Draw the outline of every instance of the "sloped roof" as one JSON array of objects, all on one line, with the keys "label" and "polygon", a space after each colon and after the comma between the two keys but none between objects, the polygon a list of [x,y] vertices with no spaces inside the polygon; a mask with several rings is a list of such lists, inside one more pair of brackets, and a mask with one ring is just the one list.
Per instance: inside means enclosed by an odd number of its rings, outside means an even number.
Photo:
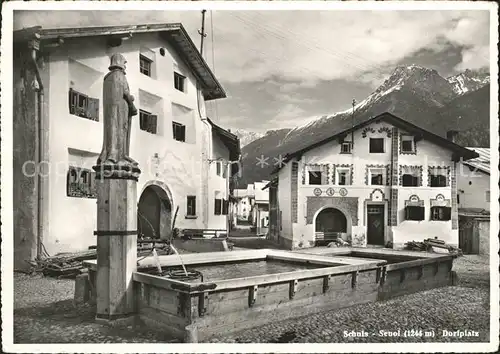
[{"label": "sloped roof", "polygon": [[489,175],[490,173],[490,149],[488,148],[472,147],[467,147],[467,149],[472,150],[479,154],[479,157],[464,162],[465,165],[472,167],[481,171]]},{"label": "sloped roof", "polygon": [[240,142],[238,136],[219,126],[214,123],[211,119],[207,118],[207,120],[211,125],[213,130],[219,137],[228,149],[230,152],[230,159],[233,161],[237,161],[241,152],[240,147]]},{"label": "sloped roof", "polygon": [[166,23],[162,24],[151,24],[95,27],[81,27],[50,29],[44,29],[40,26],[21,29],[13,32],[14,43],[33,40],[41,40],[41,49],[45,43],[49,43],[56,40],[63,40],[66,38],[76,38],[100,36],[121,37],[125,37],[140,33],[152,33],[157,32],[169,43],[196,77],[200,84],[205,100],[210,100],[224,98],[226,97],[226,93],[207,64],[184,28],[181,23]]},{"label": "sloped roof", "polygon": [[[408,132],[411,133],[422,136],[424,138],[452,151],[457,159],[461,157],[464,160],[468,160],[479,156],[480,155],[445,138],[430,132],[407,121],[390,113],[386,112],[358,122],[353,126],[351,120],[339,120],[338,124],[332,132],[330,136],[314,143],[310,143],[295,150],[295,151],[288,153],[285,157],[285,161],[288,161],[294,157],[299,156],[308,151],[332,141],[343,135],[349,134],[353,131],[357,130],[374,122],[383,120]],[[273,171],[275,174],[282,166]]]}]

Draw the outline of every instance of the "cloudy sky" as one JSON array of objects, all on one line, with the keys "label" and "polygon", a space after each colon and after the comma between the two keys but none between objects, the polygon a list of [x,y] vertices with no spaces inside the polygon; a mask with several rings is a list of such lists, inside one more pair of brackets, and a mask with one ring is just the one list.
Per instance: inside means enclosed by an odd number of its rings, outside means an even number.
[{"label": "cloudy sky", "polygon": [[[209,116],[227,128],[263,131],[270,129],[293,127],[304,123],[314,117],[349,109],[353,97],[359,102],[371,93],[399,64],[415,64],[436,69],[444,78],[465,69],[477,69],[489,66],[489,12],[482,10],[446,11],[427,10],[395,11],[233,11],[213,10],[206,13],[204,56],[228,93],[228,98],[209,105]],[[201,15],[199,11],[15,11],[14,29],[37,25],[47,28],[61,27],[117,25],[171,22],[182,22],[196,44],[200,42]]]}]

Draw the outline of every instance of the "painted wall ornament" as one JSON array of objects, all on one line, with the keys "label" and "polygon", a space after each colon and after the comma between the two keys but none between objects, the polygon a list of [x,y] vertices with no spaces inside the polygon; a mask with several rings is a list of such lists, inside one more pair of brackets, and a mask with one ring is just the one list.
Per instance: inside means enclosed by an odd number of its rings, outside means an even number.
[{"label": "painted wall ornament", "polygon": [[345,197],[348,193],[347,189],[345,188],[341,188],[339,191],[340,196]]},{"label": "painted wall ornament", "polygon": [[329,187],[326,191],[326,194],[329,196],[334,196],[335,192],[335,190],[334,189],[330,187],[330,189]]},{"label": "painted wall ornament", "polygon": [[412,195],[409,197],[409,201],[412,202],[419,202],[420,200],[418,196],[416,195]]},{"label": "painted wall ornament", "polygon": [[362,130],[362,137],[365,138],[366,138],[368,132],[373,133],[375,133],[376,132],[374,128],[370,127],[367,127]]},{"label": "painted wall ornament", "polygon": [[315,188],[313,192],[315,196],[320,196],[322,194],[322,190],[319,188]]},{"label": "painted wall ornament", "polygon": [[379,133],[385,132],[387,133],[387,137],[390,138],[391,138],[392,134],[391,128],[386,126],[382,127],[381,126],[378,130]]},{"label": "painted wall ornament", "polygon": [[125,76],[126,61],[122,54],[116,53],[111,58],[109,69],[110,71],[104,78],[103,88],[104,128],[103,126],[104,136],[102,150],[100,155],[97,161],[97,165],[108,165],[106,164],[135,167],[139,164],[129,156],[130,149],[131,117],[137,115],[137,110],[133,102],[134,98],[130,93],[128,82]]}]

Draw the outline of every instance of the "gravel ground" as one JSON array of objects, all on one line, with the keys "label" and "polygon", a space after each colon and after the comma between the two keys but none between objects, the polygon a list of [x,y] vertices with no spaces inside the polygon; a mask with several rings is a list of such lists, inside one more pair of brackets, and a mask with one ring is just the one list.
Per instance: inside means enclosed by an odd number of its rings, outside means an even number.
[{"label": "gravel ground", "polygon": [[[458,259],[454,267],[459,276],[459,286],[441,288],[384,301],[325,312],[296,319],[283,321],[225,336],[212,338],[210,342],[277,342],[281,341],[292,342],[414,342],[429,341],[488,342],[489,327],[489,269],[488,260],[478,256],[466,256]],[[95,309],[90,306],[73,304],[74,281],[16,274],[14,278],[15,295],[14,300],[14,343],[157,343],[174,342],[162,334],[140,326],[118,329],[95,323],[94,319]],[[383,330],[393,331],[398,329],[405,330],[434,330],[435,337],[382,337],[371,334]],[[479,331],[479,337],[443,337],[441,330],[466,330]],[[344,336],[344,332],[353,330],[370,333],[368,337],[356,338]]]}]

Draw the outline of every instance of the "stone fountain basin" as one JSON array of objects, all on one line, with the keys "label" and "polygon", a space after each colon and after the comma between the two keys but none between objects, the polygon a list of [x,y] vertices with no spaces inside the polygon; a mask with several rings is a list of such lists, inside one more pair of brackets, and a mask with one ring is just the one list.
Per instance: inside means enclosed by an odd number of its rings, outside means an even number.
[{"label": "stone fountain basin", "polygon": [[[214,335],[242,330],[282,320],[383,299],[440,286],[449,285],[452,281],[451,269],[453,256],[396,251],[349,248],[317,248],[298,252],[265,249],[189,254],[181,255],[183,264],[190,270],[202,271],[203,281],[180,281],[148,273],[157,266],[153,257],[143,259],[133,277],[136,306],[136,317],[145,324],[187,342],[203,341]],[[159,256],[161,269],[180,269],[181,261],[178,255]],[[95,274],[96,266],[95,261],[87,262],[91,283]]]},{"label": "stone fountain basin", "polygon": [[[188,342],[202,341],[213,335],[246,329],[272,322],[361,303],[377,301],[378,285],[384,260],[367,260],[339,257],[334,260],[327,256],[297,253],[286,251],[261,249],[259,250],[239,250],[231,252],[218,252],[191,254],[182,254],[182,261],[188,269],[196,270],[201,269],[205,276],[203,282],[186,282],[147,273],[156,266],[153,256],[143,259],[133,277],[137,317],[147,325],[164,330],[168,334]],[[179,269],[181,262],[178,255],[158,256],[163,270],[168,267]],[[87,263],[91,280],[95,277],[96,263],[92,261]],[[226,270],[219,273],[218,268]]]},{"label": "stone fountain basin", "polygon": [[456,274],[452,271],[453,261],[456,257],[456,255],[386,249],[372,248],[323,248],[317,248],[301,250],[301,253],[327,256],[334,260],[338,258],[347,259],[366,259],[373,260],[377,259],[386,261],[386,263],[382,268],[383,275],[380,282],[378,300],[384,300],[395,297],[444,286],[453,285],[457,282]]}]

